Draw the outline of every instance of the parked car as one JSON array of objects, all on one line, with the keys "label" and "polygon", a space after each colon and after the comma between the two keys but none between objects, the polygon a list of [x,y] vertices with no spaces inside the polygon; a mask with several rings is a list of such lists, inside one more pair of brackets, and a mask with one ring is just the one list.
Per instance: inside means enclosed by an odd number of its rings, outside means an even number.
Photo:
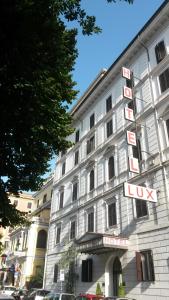
[{"label": "parked car", "polygon": [[74,294],[63,293],[51,292],[43,299],[46,300],[75,300],[76,298]]},{"label": "parked car", "polygon": [[1,294],[1,290],[0,293],[0,300],[14,300],[14,299],[11,295]]},{"label": "parked car", "polygon": [[35,290],[34,290],[26,295],[24,298],[24,300],[43,300],[46,295],[50,293],[50,292],[49,290],[41,289],[37,289]]},{"label": "parked car", "polygon": [[75,300],[98,300],[105,299],[105,297],[100,295],[92,294],[81,294],[75,298],[77,299]]},{"label": "parked car", "polygon": [[113,297],[105,297],[105,300],[135,300],[137,299],[125,297],[111,296]]},{"label": "parked car", "polygon": [[16,291],[16,287],[12,286],[4,286],[1,291],[1,294],[12,295],[12,293]]},{"label": "parked car", "polygon": [[26,297],[28,293],[28,290],[24,289],[19,289],[15,291],[12,293],[12,295],[15,299],[16,300],[23,300],[25,296]]}]

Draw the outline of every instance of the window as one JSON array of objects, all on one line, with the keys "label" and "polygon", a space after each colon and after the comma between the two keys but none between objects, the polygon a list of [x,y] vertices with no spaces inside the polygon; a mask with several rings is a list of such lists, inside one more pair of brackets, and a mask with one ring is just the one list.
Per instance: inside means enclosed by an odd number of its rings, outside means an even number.
[{"label": "window", "polygon": [[14,200],[14,205],[17,206],[18,204],[18,200]]},{"label": "window", "polygon": [[112,119],[108,121],[107,124],[107,138],[112,135],[113,131],[113,124]]},{"label": "window", "polygon": [[109,157],[108,164],[108,174],[109,180],[113,178],[115,175],[114,159],[114,156],[110,156],[112,157]]},{"label": "window", "polygon": [[142,157],[141,144],[139,139],[137,139],[137,145],[136,146],[132,146],[133,156],[133,157],[139,159],[137,160],[142,160]]},{"label": "window", "polygon": [[168,139],[169,139],[169,119],[167,120],[166,121],[166,127]]},{"label": "window", "polygon": [[159,77],[160,86],[161,90],[161,92],[163,92],[169,88],[169,68],[167,68]]},{"label": "window", "polygon": [[27,208],[30,209],[32,208],[32,203],[30,202],[27,203]]},{"label": "window", "polygon": [[137,277],[138,281],[155,281],[154,265],[153,260],[153,255],[151,250],[145,250],[147,251],[136,252],[136,261]]},{"label": "window", "polygon": [[79,162],[79,151],[78,149],[75,153],[74,162],[74,163],[76,166]]},{"label": "window", "polygon": [[79,133],[80,133],[78,129],[75,134],[75,142],[76,144],[79,140]]},{"label": "window", "polygon": [[86,260],[82,260],[82,268],[81,281],[84,282],[92,282],[92,275],[93,263],[92,259],[88,259]]},{"label": "window", "polygon": [[43,202],[44,204],[47,200],[47,195],[46,193],[43,197]]},{"label": "window", "polygon": [[91,170],[90,175],[90,190],[91,192],[94,188],[94,170]]},{"label": "window", "polygon": [[95,115],[93,113],[90,117],[90,130],[93,126],[94,128],[95,120]]},{"label": "window", "polygon": [[87,222],[88,220],[88,227],[87,231],[90,232],[94,232],[94,212],[92,211],[93,212],[89,212],[87,216],[88,218]]},{"label": "window", "polygon": [[117,224],[116,208],[116,203],[112,203],[108,205],[108,226],[110,227]]},{"label": "window", "polygon": [[45,230],[41,230],[38,232],[37,243],[36,248],[41,248],[45,249],[46,248],[47,238],[47,232]]},{"label": "window", "polygon": [[163,60],[166,55],[166,51],[164,41],[162,41],[158,43],[155,47],[155,52],[157,64]]},{"label": "window", "polygon": [[95,140],[93,135],[87,142],[87,155],[92,152],[95,148]]},{"label": "window", "polygon": [[61,230],[61,226],[57,226],[56,235],[56,242],[57,244],[60,243]]},{"label": "window", "polygon": [[113,97],[109,96],[106,101],[106,112],[108,113],[112,108],[112,98]]},{"label": "window", "polygon": [[37,209],[39,206],[39,200],[37,200]]},{"label": "window", "polygon": [[71,221],[70,234],[70,238],[71,240],[75,238],[76,234],[76,221],[74,220],[75,221]]},{"label": "window", "polygon": [[57,283],[58,279],[58,271],[59,269],[57,264],[55,264],[54,267],[54,273],[53,282],[56,283]]},{"label": "window", "polygon": [[65,173],[66,166],[66,162],[63,162],[62,167],[62,175],[66,174]]},{"label": "window", "polygon": [[136,99],[131,100],[128,104],[128,108],[132,109],[134,114],[138,113],[137,112],[136,101]]},{"label": "window", "polygon": [[73,190],[72,201],[76,201],[78,197],[78,183],[76,182],[74,183],[73,184]]},{"label": "window", "polygon": [[148,214],[147,206],[147,202],[145,200],[135,199],[136,209],[136,217],[139,218],[145,216],[149,215]]},{"label": "window", "polygon": [[60,199],[59,204],[59,209],[62,209],[63,207],[64,195],[64,191],[61,191],[60,193],[60,197],[59,201]]},{"label": "window", "polygon": [[62,150],[61,153],[61,157],[65,155],[67,151],[66,150]]}]

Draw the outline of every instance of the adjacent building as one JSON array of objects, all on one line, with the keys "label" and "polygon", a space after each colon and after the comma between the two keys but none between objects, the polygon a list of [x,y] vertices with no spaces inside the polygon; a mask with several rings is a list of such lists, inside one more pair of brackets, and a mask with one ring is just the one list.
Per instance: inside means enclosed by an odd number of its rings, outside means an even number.
[{"label": "adjacent building", "polygon": [[21,287],[25,286],[28,287],[31,279],[39,274],[43,275],[45,260],[48,230],[50,214],[50,208],[51,202],[53,181],[53,177],[51,175],[44,183],[41,189],[33,195],[34,203],[34,209],[28,216],[30,223],[30,227],[17,227],[11,231],[9,236],[10,240],[8,249],[6,251],[7,256],[6,259],[6,263],[8,267],[15,266],[14,270],[15,276],[15,285]]},{"label": "adjacent building", "polygon": [[[74,267],[75,276],[74,289],[75,293],[86,292],[94,293],[99,282],[103,293],[107,296],[118,295],[120,287],[125,289],[126,295],[141,300],[156,300],[169,299],[169,150],[169,2],[165,1],[159,9],[145,25],[108,70],[103,70],[80,99],[71,112],[74,121],[75,133],[69,137],[75,145],[65,153],[61,153],[57,162],[53,183],[53,191],[44,282],[46,288],[64,289],[68,268],[63,270],[60,262],[68,249],[75,244]],[[130,112],[127,120],[126,111]]]}]

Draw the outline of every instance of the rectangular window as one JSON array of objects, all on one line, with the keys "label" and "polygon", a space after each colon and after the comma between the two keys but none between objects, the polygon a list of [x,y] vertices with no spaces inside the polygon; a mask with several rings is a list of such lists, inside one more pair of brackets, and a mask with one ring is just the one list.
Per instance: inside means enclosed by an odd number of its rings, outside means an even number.
[{"label": "rectangular window", "polygon": [[95,115],[93,113],[90,117],[90,130],[93,126],[94,128],[95,120]]},{"label": "rectangular window", "polygon": [[65,173],[66,166],[66,162],[63,162],[62,167],[62,175],[66,174]]},{"label": "rectangular window", "polygon": [[138,113],[137,112],[136,103],[136,99],[131,100],[128,104],[128,108],[132,109],[134,114]]},{"label": "rectangular window", "polygon": [[47,195],[46,193],[43,197],[43,202],[44,204],[47,200]]},{"label": "rectangular window", "polygon": [[79,133],[80,133],[78,129],[75,134],[75,143],[79,142]]},{"label": "rectangular window", "polygon": [[57,227],[56,236],[56,242],[57,244],[60,243],[61,230],[61,226],[59,226]]},{"label": "rectangular window", "polygon": [[164,41],[162,41],[158,43],[155,47],[155,52],[157,64],[163,60],[166,55],[166,50],[165,46]]},{"label": "rectangular window", "polygon": [[27,208],[30,209],[32,208],[32,203],[30,202],[27,203]]},{"label": "rectangular window", "polygon": [[108,164],[108,172],[109,180],[113,178],[115,175],[115,171],[114,160],[114,156],[110,156],[112,157],[109,157]]},{"label": "rectangular window", "polygon": [[106,100],[106,112],[108,113],[112,108],[112,98],[110,95]]},{"label": "rectangular window", "polygon": [[64,191],[61,191],[60,194],[59,209],[62,209],[63,207],[64,195]]},{"label": "rectangular window", "polygon": [[137,139],[136,144],[136,146],[132,146],[133,156],[133,157],[139,159],[137,160],[142,160],[142,157],[141,144],[139,139]]},{"label": "rectangular window", "polygon": [[92,259],[88,259],[86,260],[82,260],[82,272],[81,281],[84,282],[92,282],[92,277],[93,263]]},{"label": "rectangular window", "polygon": [[95,186],[94,181],[94,170],[91,170],[90,175],[90,184],[89,189],[91,192],[94,188],[94,184]]},{"label": "rectangular window", "polygon": [[78,196],[78,183],[76,182],[74,183],[73,184],[73,192],[72,201],[76,201]]},{"label": "rectangular window", "polygon": [[113,204],[108,205],[108,226],[110,227],[114,225],[117,225],[117,221],[116,210],[116,203],[111,203]]},{"label": "rectangular window", "polygon": [[93,135],[87,142],[87,155],[92,152],[95,148],[95,139]]},{"label": "rectangular window", "polygon": [[57,283],[58,279],[58,271],[59,269],[57,264],[55,264],[54,267],[54,273],[53,282],[56,283]]},{"label": "rectangular window", "polygon": [[169,140],[169,119],[167,120],[166,121],[166,126],[168,138]]},{"label": "rectangular window", "polygon": [[113,124],[112,119],[108,121],[107,124],[107,138],[112,135],[113,131]]},{"label": "rectangular window", "polygon": [[78,149],[75,153],[74,160],[74,165],[77,165],[79,162],[79,151]]},{"label": "rectangular window", "polygon": [[18,200],[14,200],[14,204],[17,208],[18,202]]},{"label": "rectangular window", "polygon": [[147,202],[145,200],[135,199],[136,209],[136,217],[139,218],[145,216],[149,215],[148,214],[147,206]]},{"label": "rectangular window", "polygon": [[154,265],[153,260],[153,255],[151,250],[144,250],[146,251],[136,252],[136,261],[137,277],[138,281],[155,281]]},{"label": "rectangular window", "polygon": [[75,238],[76,234],[76,221],[74,220],[75,221],[71,221],[70,235],[70,238],[71,240]]},{"label": "rectangular window", "polygon": [[66,150],[62,150],[61,153],[61,157],[65,155],[67,151]]},{"label": "rectangular window", "polygon": [[169,68],[167,68],[159,77],[160,86],[161,90],[161,92],[163,92],[169,88]]},{"label": "rectangular window", "polygon": [[88,212],[88,232],[94,232],[94,212],[90,212],[89,214]]}]

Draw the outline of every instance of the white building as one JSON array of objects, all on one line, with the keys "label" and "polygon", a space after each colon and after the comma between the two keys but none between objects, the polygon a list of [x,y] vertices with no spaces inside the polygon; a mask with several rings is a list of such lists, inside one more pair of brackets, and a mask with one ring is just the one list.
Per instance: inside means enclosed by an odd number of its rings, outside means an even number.
[{"label": "white building", "polygon": [[[61,285],[58,270],[59,262],[67,248],[75,241],[79,253],[76,258],[76,272],[80,276],[76,278],[75,293],[86,292],[95,293],[98,281],[105,296],[117,295],[120,283],[125,282],[126,295],[141,300],[156,300],[169,299],[169,1],[164,1],[164,3],[107,71],[103,70],[71,111],[76,131],[70,138],[76,144],[66,153],[59,157],[55,171],[52,203],[44,284],[45,288],[55,288],[60,289]],[[134,86],[133,91],[136,98],[132,102],[123,97],[123,87],[131,83],[122,77],[122,66],[132,70],[134,77]],[[137,199],[124,196],[124,182],[146,187],[147,201],[141,200],[130,190]],[[139,158],[140,174],[129,171],[128,157]],[[137,132],[137,146],[127,145],[126,131]],[[124,111],[125,107],[134,108],[135,122],[130,122],[124,118]],[[157,193],[157,202],[152,202],[152,193],[150,189],[154,189],[153,193]],[[141,199],[143,190],[138,188],[138,193]]]}]

